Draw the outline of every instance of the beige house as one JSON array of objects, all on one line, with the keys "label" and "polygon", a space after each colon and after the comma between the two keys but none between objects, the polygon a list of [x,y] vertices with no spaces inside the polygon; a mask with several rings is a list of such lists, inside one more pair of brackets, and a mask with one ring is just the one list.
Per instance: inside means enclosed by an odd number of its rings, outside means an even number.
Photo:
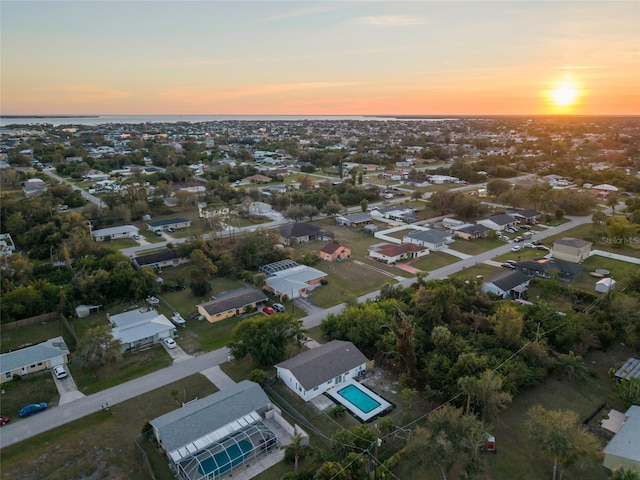
[{"label": "beige house", "polygon": [[555,258],[575,263],[580,263],[587,259],[591,251],[592,243],[584,240],[572,237],[564,237],[554,241],[552,247],[552,256]]},{"label": "beige house", "polygon": [[266,302],[269,298],[262,291],[249,287],[245,287],[235,290],[215,295],[211,301],[197,305],[198,313],[211,323],[217,322],[233,316],[241,314],[256,308],[258,304]]},{"label": "beige house", "polygon": [[4,383],[11,380],[16,376],[23,376],[52,368],[55,366],[67,363],[70,352],[62,337],[56,337],[41,343],[20,349],[0,355],[0,363],[1,367],[0,383]]}]

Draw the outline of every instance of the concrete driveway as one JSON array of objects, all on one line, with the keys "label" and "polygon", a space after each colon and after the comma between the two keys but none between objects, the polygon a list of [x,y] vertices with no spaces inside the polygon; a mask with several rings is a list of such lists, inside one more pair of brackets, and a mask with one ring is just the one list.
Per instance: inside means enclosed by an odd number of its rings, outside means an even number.
[{"label": "concrete driveway", "polygon": [[183,361],[193,358],[193,356],[188,354],[181,348],[179,344],[174,348],[170,349],[164,342],[161,342],[163,346],[168,353],[172,359],[174,364]]},{"label": "concrete driveway", "polygon": [[64,367],[67,372],[68,376],[59,380],[51,370],[51,372],[57,389],[60,396],[59,405],[62,405],[86,396],[79,391],[68,367],[65,365]]}]

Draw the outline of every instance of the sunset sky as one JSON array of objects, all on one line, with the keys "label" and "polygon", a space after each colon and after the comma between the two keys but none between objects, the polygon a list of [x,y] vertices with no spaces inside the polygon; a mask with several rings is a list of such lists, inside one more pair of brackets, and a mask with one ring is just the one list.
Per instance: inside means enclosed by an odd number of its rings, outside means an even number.
[{"label": "sunset sky", "polygon": [[75,1],[1,1],[1,52],[0,114],[137,114],[350,115],[389,114],[460,115],[561,114],[640,115],[640,1],[441,1],[349,1]]}]

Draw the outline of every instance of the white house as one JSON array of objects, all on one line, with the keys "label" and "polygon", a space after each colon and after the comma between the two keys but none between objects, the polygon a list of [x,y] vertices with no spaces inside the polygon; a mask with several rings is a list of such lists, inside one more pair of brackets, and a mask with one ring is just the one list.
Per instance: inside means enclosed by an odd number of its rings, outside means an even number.
[{"label": "white house", "polygon": [[152,309],[142,308],[125,312],[120,314],[108,316],[108,319],[112,327],[112,334],[114,339],[122,341],[122,353],[133,349],[149,346],[161,342],[164,338],[173,337],[175,326],[163,315]]},{"label": "white house", "polygon": [[484,226],[495,231],[502,230],[509,227],[515,227],[520,222],[515,218],[506,214],[501,214],[492,216],[487,219],[478,220],[476,223]]},{"label": "white house", "polygon": [[414,231],[403,237],[402,243],[411,243],[417,245],[426,247],[432,250],[438,250],[446,247],[448,244],[454,242],[451,233],[433,229],[421,230]]},{"label": "white house", "polygon": [[91,234],[95,241],[103,241],[107,239],[131,238],[135,235],[138,235],[139,229],[133,225],[123,225],[121,226],[111,227],[92,231]]},{"label": "white house", "polygon": [[492,293],[502,298],[507,298],[513,296],[518,299],[526,290],[530,282],[530,278],[526,274],[516,270],[506,270],[508,271],[501,272],[487,279],[482,286],[482,291],[488,293]]},{"label": "white house", "polygon": [[308,445],[308,435],[298,427],[290,425],[282,416],[280,410],[273,405],[260,386],[247,379],[203,398],[184,404],[182,407],[149,421],[156,439],[167,455],[181,480],[213,480],[225,478],[252,478],[244,475],[247,467],[260,461],[260,466],[265,469],[280,461],[282,457],[280,446],[288,444],[292,436],[301,435],[303,445]]},{"label": "white house", "polygon": [[319,347],[311,349],[276,365],[277,377],[283,381],[288,387],[304,400],[308,401],[322,394],[331,388],[350,379],[354,378],[363,373],[367,367],[368,360],[352,342],[333,340]]}]

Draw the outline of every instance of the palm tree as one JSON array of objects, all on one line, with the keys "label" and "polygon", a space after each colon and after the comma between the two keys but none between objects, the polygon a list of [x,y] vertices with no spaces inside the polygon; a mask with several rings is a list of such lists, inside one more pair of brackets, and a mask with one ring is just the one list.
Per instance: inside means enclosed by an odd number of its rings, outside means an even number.
[{"label": "palm tree", "polygon": [[291,443],[286,447],[285,452],[285,458],[289,461],[294,460],[294,473],[297,474],[298,470],[299,460],[304,458],[306,455],[310,454],[312,450],[310,446],[302,443],[303,438],[298,435],[291,437]]}]

